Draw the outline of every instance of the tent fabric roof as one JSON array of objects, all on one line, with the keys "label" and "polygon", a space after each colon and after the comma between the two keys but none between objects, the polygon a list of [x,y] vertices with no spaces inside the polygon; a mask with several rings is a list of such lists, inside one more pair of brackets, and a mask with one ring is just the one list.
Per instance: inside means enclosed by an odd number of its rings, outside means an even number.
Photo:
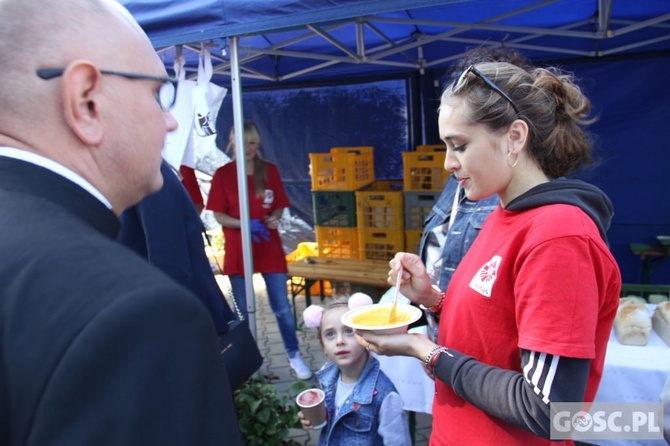
[{"label": "tent fabric roof", "polygon": [[485,45],[501,45],[518,49],[533,60],[592,58],[670,50],[670,3],[666,0],[407,0],[213,0],[186,1],[180,0],[121,0],[145,30],[170,69],[179,47],[187,57],[187,70],[195,72],[200,42],[208,43],[215,58],[215,72],[219,81],[230,76],[230,61],[224,53],[231,37],[239,37],[241,71],[246,84],[268,84],[290,80],[301,81],[348,76],[360,76],[424,70],[445,67],[458,58],[469,48]]}]

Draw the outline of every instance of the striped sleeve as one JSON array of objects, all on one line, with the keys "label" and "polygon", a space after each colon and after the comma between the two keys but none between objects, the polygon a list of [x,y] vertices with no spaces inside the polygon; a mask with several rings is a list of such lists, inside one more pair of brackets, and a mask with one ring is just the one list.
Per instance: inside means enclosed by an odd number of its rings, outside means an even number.
[{"label": "striped sleeve", "polygon": [[540,352],[521,350],[521,373],[488,365],[450,349],[453,356],[440,355],[435,366],[435,376],[450,385],[459,396],[484,411],[505,421],[530,431],[544,438],[550,438],[550,416],[549,403],[554,402],[575,402],[583,400],[591,360],[556,356]]},{"label": "striped sleeve", "polygon": [[560,357],[558,356],[530,351],[528,361],[523,368],[523,372],[526,382],[533,387],[535,394],[542,398],[543,404],[549,404],[552,385],[555,377]]}]

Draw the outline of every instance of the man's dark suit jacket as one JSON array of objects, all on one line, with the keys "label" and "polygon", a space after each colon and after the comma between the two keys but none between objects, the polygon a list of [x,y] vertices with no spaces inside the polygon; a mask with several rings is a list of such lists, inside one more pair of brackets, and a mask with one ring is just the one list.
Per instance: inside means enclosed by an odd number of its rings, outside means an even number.
[{"label": "man's dark suit jacket", "polygon": [[228,332],[228,323],[236,318],[228,305],[215,279],[203,245],[203,224],[190,196],[168,163],[163,161],[161,168],[164,184],[160,191],[145,198],[138,204],[124,211],[120,216],[121,226],[118,240],[144,257],[179,283],[194,293],[208,309],[218,333],[222,334]]},{"label": "man's dark suit jacket", "polygon": [[119,220],[100,202],[74,183],[48,170],[22,161],[0,157],[0,388],[0,445],[242,445],[226,371],[219,357],[215,330],[206,309],[198,299],[131,251],[116,242]]}]

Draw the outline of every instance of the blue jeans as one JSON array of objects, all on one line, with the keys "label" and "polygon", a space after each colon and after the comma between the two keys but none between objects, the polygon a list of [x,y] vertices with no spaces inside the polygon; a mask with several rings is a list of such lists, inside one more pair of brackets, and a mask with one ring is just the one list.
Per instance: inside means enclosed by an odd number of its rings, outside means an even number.
[{"label": "blue jeans", "polygon": [[[286,273],[261,273],[266,285],[269,301],[276,318],[285,349],[289,357],[294,357],[299,351],[298,340],[296,334],[296,327],[288,300],[287,283],[288,278]],[[244,277],[240,275],[230,275],[229,277],[236,302],[245,319],[248,319],[246,296],[246,291],[244,281]]]}]

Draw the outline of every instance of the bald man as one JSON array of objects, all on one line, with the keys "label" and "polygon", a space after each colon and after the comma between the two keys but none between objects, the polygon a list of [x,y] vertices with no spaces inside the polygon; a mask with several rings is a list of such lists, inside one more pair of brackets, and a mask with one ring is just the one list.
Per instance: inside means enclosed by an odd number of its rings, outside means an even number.
[{"label": "bald man", "polygon": [[118,214],[161,187],[161,150],[166,132],[177,128],[169,109],[174,99],[174,87],[144,32],[123,7],[111,0],[0,0],[0,260],[0,445],[242,445],[225,369],[218,354],[215,326],[201,302],[147,262],[114,241],[119,228]]}]

